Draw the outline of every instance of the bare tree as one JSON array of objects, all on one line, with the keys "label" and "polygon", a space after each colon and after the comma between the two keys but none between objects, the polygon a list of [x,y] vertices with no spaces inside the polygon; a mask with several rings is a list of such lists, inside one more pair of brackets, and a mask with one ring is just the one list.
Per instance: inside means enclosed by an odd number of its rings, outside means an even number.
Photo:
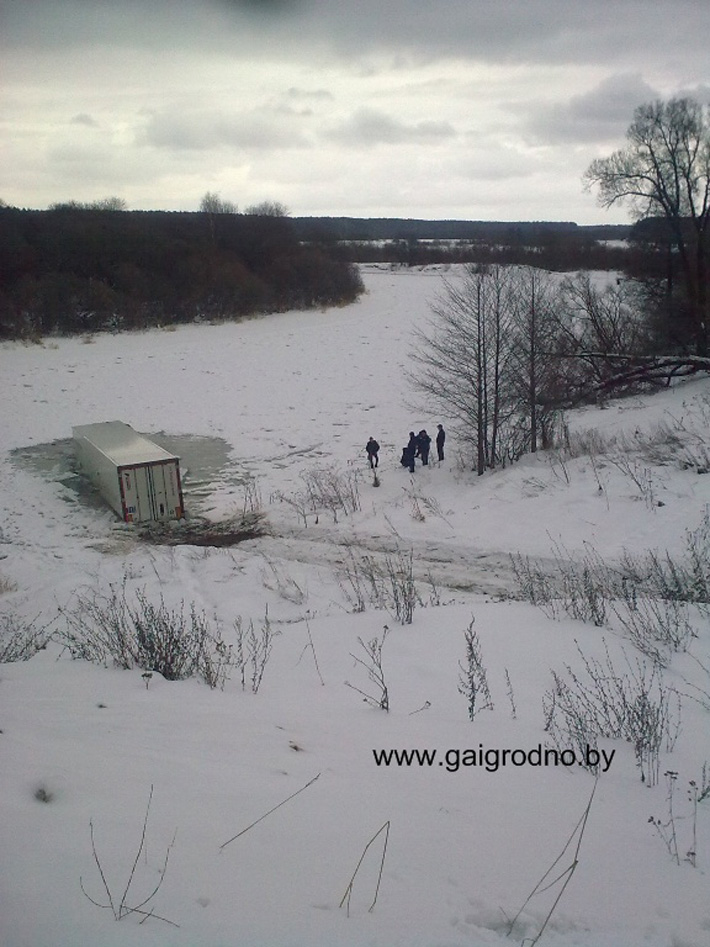
[{"label": "bare tree", "polygon": [[125,211],[129,208],[127,202],[122,198],[115,196],[111,196],[88,202],[83,202],[75,200],[71,200],[62,202],[56,202],[49,205],[49,210],[95,210],[118,211]]},{"label": "bare tree", "polygon": [[523,267],[514,274],[513,284],[514,288],[513,331],[510,362],[513,369],[511,380],[513,388],[518,390],[516,400],[521,409],[524,405],[528,421],[527,436],[530,452],[537,452],[538,446],[547,447],[551,436],[551,427],[556,414],[557,340],[559,333],[559,324],[555,314],[559,295],[548,274],[534,267]]},{"label": "bare tree", "polygon": [[221,198],[219,194],[214,192],[206,192],[203,196],[200,203],[200,211],[206,215],[209,223],[210,234],[213,244],[217,244],[217,228],[216,219],[217,215],[237,214],[238,210],[237,205],[230,201]]},{"label": "bare tree", "polygon": [[248,215],[274,217],[286,217],[290,214],[288,207],[280,202],[266,200],[259,203],[249,206],[245,209],[244,213]]},{"label": "bare tree", "polygon": [[91,209],[115,211],[125,211],[128,209],[128,205],[125,199],[115,196],[110,196],[92,202],[88,205]]},{"label": "bare tree", "polygon": [[221,198],[219,194],[214,192],[206,192],[201,199],[200,204],[200,211],[211,215],[216,214],[234,214],[238,213],[237,205],[231,201]]},{"label": "bare tree", "polygon": [[432,307],[434,322],[430,330],[415,333],[416,348],[412,358],[416,367],[410,374],[414,387],[426,398],[427,404],[438,407],[444,414],[457,420],[464,440],[475,446],[477,471],[479,475],[495,463],[500,422],[500,382],[505,313],[502,303],[504,294],[505,272],[500,266],[485,270],[470,267],[461,281],[447,283],[444,294]]},{"label": "bare tree", "polygon": [[556,323],[558,331],[557,348],[559,359],[559,387],[562,398],[573,403],[580,397],[598,396],[619,372],[619,360],[635,365],[636,359],[644,356],[649,350],[649,333],[648,320],[643,311],[637,285],[632,281],[624,280],[601,287],[595,285],[589,273],[581,272],[564,280],[559,289],[559,303]]},{"label": "bare tree", "polygon": [[475,450],[475,468],[480,476],[487,469],[517,459],[539,440],[541,418],[550,412],[549,406],[543,409],[543,392],[550,387],[547,378],[554,361],[547,351],[553,332],[551,287],[540,272],[527,268],[493,266],[488,268],[469,267],[461,280],[447,284],[443,296],[433,305],[434,320],[429,329],[415,333],[416,348],[412,356],[414,367],[409,374],[414,387],[425,399],[428,411],[434,407],[457,422],[462,436]]},{"label": "bare tree", "polygon": [[659,217],[665,221],[666,229],[678,255],[694,333],[696,356],[708,356],[709,291],[708,284],[710,246],[708,232],[710,217],[710,115],[708,109],[693,99],[684,97],[644,104],[637,108],[627,134],[628,145],[606,158],[593,161],[585,175],[588,185],[598,187],[601,206],[609,207],[620,202],[629,205],[636,218]]},{"label": "bare tree", "polygon": [[646,348],[647,332],[631,284],[626,280],[600,288],[596,287],[588,272],[583,272],[565,280],[562,285],[562,299],[568,337],[578,352],[597,352],[603,355],[621,354],[638,354]]}]

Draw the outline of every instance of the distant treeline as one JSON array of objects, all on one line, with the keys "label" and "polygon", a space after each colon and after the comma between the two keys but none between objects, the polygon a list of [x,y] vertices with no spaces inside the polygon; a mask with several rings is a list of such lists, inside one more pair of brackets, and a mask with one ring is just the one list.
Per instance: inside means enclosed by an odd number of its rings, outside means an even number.
[{"label": "distant treeline", "polygon": [[286,217],[228,214],[114,211],[65,207],[43,212],[0,207],[0,337],[10,338],[127,329],[204,320],[234,319],[256,313],[344,304],[357,298],[363,288],[357,267],[331,254],[322,244],[303,244],[292,220]]},{"label": "distant treeline", "polygon": [[571,222],[513,222],[376,218],[319,217],[315,218],[295,218],[293,222],[299,240],[331,247],[333,255],[351,262],[388,262],[412,265],[439,263],[527,263],[554,270],[601,269],[622,269],[627,250],[623,243],[632,231],[628,225],[581,226]]},{"label": "distant treeline", "polygon": [[648,267],[648,254],[634,238],[634,228],[623,225],[582,226],[569,222],[509,222],[333,217],[294,218],[252,213],[128,211],[68,204],[44,212],[0,206],[0,339],[137,328],[205,320],[235,319],[257,313],[345,304],[355,299],[364,289],[355,263],[376,262],[413,266],[441,263],[517,263],[564,271],[595,269],[637,271]]},{"label": "distant treeline", "polygon": [[631,229],[629,225],[604,225],[582,226],[572,222],[539,221],[517,222],[385,218],[321,217],[292,218],[299,239],[312,241],[324,237],[339,240],[397,240],[401,239],[440,240],[468,240],[493,243],[498,242],[506,243],[521,242],[533,244],[543,241],[553,235],[577,236],[600,240],[625,239]]}]

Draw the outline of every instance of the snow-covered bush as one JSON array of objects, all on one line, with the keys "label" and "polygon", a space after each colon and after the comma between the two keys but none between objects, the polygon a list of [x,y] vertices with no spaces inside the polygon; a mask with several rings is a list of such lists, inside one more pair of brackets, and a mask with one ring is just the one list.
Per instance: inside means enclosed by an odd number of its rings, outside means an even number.
[{"label": "snow-covered bush", "polygon": [[[563,674],[552,671],[553,686],[543,697],[545,727],[558,749],[570,748],[575,750],[578,760],[586,759],[586,747],[596,747],[599,738],[623,739],[632,745],[642,781],[651,786],[658,783],[661,750],[672,751],[680,728],[680,700],[676,692],[665,684],[661,668],[653,661],[650,666],[637,659],[633,663],[626,657],[627,672],[618,672],[606,647],[604,662],[588,657],[577,647],[585,672],[578,674],[567,664]],[[671,709],[673,698],[677,709]]]},{"label": "snow-covered bush", "polygon": [[685,602],[672,599],[637,598],[635,596],[624,602],[612,605],[612,609],[619,623],[637,649],[656,663],[662,666],[666,666],[672,653],[686,651],[696,634],[690,619],[689,607]]},{"label": "snow-covered bush", "polygon": [[357,473],[350,471],[343,473],[333,468],[320,468],[305,471],[301,476],[305,484],[304,498],[305,504],[314,514],[327,509],[337,524],[339,512],[349,516],[361,509]]},{"label": "snow-covered bush", "polygon": [[261,686],[266,665],[270,657],[275,633],[272,628],[267,611],[260,629],[256,630],[252,619],[247,626],[243,623],[242,617],[238,616],[234,623],[234,627],[236,634],[236,642],[233,654],[233,665],[239,670],[242,690],[246,689],[248,679],[252,693],[256,694]]},{"label": "snow-covered bush", "polygon": [[202,678],[211,688],[223,687],[235,662],[232,648],[224,642],[219,628],[213,628],[204,614],[192,603],[187,610],[183,601],[178,609],[169,609],[162,598],[157,605],[148,600],[144,591],[135,591],[133,601],[129,600],[125,583],[119,587],[111,586],[108,593],[89,592],[77,594],[72,608],[60,610],[66,624],[60,633],[60,639],[73,657],[104,665],[110,662],[124,669],[136,668],[159,673],[167,680],[180,680],[192,677]]},{"label": "snow-covered bush", "polygon": [[406,552],[399,550],[381,560],[372,555],[366,554],[357,556],[350,550],[349,560],[339,571],[339,581],[344,594],[355,612],[363,612],[368,603],[375,607],[389,611],[394,615],[399,623],[404,625],[412,623],[414,608],[422,601],[414,578],[413,561],[413,550]]},{"label": "snow-covered bush", "polygon": [[697,528],[686,533],[685,550],[679,557],[666,552],[651,551],[641,556],[624,555],[620,568],[627,580],[652,595],[665,600],[693,603],[706,613],[710,606],[710,514],[706,513],[701,523]]},{"label": "snow-covered bush", "polygon": [[482,655],[477,633],[474,627],[476,618],[472,618],[464,634],[466,649],[466,664],[459,662],[459,681],[458,690],[467,699],[469,719],[474,722],[476,714],[482,710],[493,710],[493,703],[487,679],[487,672],[482,660]]},{"label": "snow-covered bush", "polygon": [[19,618],[13,613],[0,614],[0,663],[8,663],[28,660],[41,650],[45,648],[51,636],[51,632],[48,625],[38,625],[37,619],[27,622]]},{"label": "snow-covered bush", "polygon": [[624,553],[617,566],[608,564],[593,547],[587,545],[583,556],[577,558],[557,544],[553,547],[555,568],[546,570],[527,556],[511,554],[511,563],[521,597],[540,608],[548,617],[557,620],[563,613],[574,619],[608,627],[618,626],[642,653],[662,665],[666,664],[670,653],[685,651],[695,635],[688,606],[695,605],[702,615],[710,612],[710,518],[707,514],[699,527],[687,533],[684,552],[676,555],[653,550],[640,554]]},{"label": "snow-covered bush", "polygon": [[362,658],[355,654],[350,653],[356,664],[366,670],[370,684],[375,690],[374,694],[363,690],[347,681],[345,682],[347,686],[361,694],[367,703],[389,713],[389,693],[382,664],[382,651],[388,632],[389,628],[385,625],[381,639],[376,637],[365,642],[360,636],[357,641],[366,657]]},{"label": "snow-covered bush", "polygon": [[524,598],[540,608],[549,618],[558,619],[561,611],[574,619],[602,626],[606,624],[609,600],[621,594],[621,579],[603,561],[597,552],[589,546],[582,559],[577,559],[561,547],[554,546],[555,569],[547,573],[527,557],[517,554],[511,555],[512,568],[520,590]]}]

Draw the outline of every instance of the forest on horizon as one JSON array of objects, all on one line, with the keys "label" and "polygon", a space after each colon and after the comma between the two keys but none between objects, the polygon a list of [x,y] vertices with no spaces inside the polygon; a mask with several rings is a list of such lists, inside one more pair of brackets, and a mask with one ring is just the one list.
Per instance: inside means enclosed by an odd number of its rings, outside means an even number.
[{"label": "forest on horizon", "polygon": [[642,251],[632,242],[630,225],[582,226],[569,222],[430,221],[389,218],[303,217],[264,214],[112,210],[67,204],[43,211],[0,207],[0,338],[28,338],[108,330],[113,331],[204,320],[237,319],[259,313],[339,305],[353,301],[363,289],[356,264],[370,262],[409,266],[443,263],[525,263],[552,270],[627,269]]}]

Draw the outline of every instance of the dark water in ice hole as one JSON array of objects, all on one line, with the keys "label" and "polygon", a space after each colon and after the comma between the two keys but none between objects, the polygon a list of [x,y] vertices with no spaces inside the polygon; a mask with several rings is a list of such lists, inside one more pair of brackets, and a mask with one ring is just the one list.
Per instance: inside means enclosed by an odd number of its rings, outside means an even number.
[{"label": "dark water in ice hole", "polygon": [[[195,435],[172,435],[159,432],[143,435],[169,452],[179,457],[187,512],[190,513],[191,499],[197,506],[201,497],[208,496],[212,488],[220,484],[238,485],[250,479],[250,473],[230,457],[232,447],[226,440],[218,437]],[[106,509],[105,503],[91,483],[78,473],[76,456],[73,439],[69,438],[12,450],[10,456],[14,463],[37,474],[50,481],[60,483],[71,492],[63,498],[70,502],[77,500],[92,508]]]}]

